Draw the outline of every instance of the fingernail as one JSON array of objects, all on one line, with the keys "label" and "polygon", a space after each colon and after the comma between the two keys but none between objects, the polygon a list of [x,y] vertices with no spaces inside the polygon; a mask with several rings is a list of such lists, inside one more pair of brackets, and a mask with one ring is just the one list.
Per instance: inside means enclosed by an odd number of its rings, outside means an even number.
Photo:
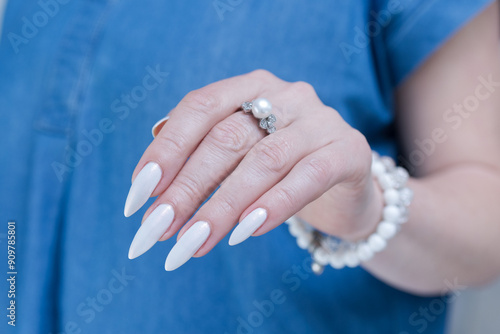
[{"label": "fingernail", "polygon": [[166,122],[169,118],[169,116],[167,116],[161,119],[157,122],[155,124],[152,128],[152,134],[154,138],[157,136],[157,135],[161,130]]},{"label": "fingernail", "polygon": [[195,254],[208,238],[210,234],[210,225],[206,222],[202,221],[198,221],[188,229],[174,246],[168,255],[165,264],[165,270],[172,271],[183,265],[185,263]]},{"label": "fingernail", "polygon": [[267,211],[262,208],[257,208],[245,217],[236,227],[232,233],[229,240],[229,245],[232,246],[236,245],[244,241],[250,237],[265,221],[267,217]]},{"label": "fingernail", "polygon": [[133,259],[143,254],[151,248],[160,238],[170,226],[174,218],[174,211],[172,206],[167,204],[162,204],[157,207],[148,217],[144,222],[136,233],[130,246],[128,255],[129,259]]},{"label": "fingernail", "polygon": [[133,182],[128,194],[125,205],[124,212],[125,217],[129,217],[141,208],[147,201],[161,179],[162,173],[161,167],[156,163],[150,162],[141,170]]}]

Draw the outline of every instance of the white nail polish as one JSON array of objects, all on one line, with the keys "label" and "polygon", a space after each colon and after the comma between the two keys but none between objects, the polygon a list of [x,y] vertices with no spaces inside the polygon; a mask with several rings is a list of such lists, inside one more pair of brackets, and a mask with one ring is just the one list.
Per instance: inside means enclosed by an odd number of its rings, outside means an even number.
[{"label": "white nail polish", "polygon": [[267,218],[267,211],[262,208],[257,208],[245,217],[236,227],[232,233],[229,240],[229,245],[233,246],[238,244],[244,241],[248,238],[264,223]]},{"label": "white nail polish", "polygon": [[163,204],[157,207],[148,217],[144,222],[136,233],[134,238],[130,246],[128,255],[129,259],[133,259],[143,254],[151,248],[169,228],[174,218],[174,211],[171,205]]},{"label": "white nail polish", "polygon": [[169,116],[167,116],[161,119],[157,122],[156,122],[152,128],[152,134],[154,138],[156,137],[159,132],[158,128],[161,126],[163,127],[163,126],[169,118]]},{"label": "white nail polish", "polygon": [[136,177],[129,191],[126,201],[124,211],[125,217],[129,217],[141,208],[145,204],[160,181],[162,174],[161,167],[157,163],[151,162],[144,166],[143,168]]},{"label": "white nail polish", "polygon": [[208,238],[210,234],[210,225],[206,222],[202,221],[198,221],[188,229],[174,246],[168,255],[165,264],[165,270],[170,271],[174,270],[181,266],[185,263],[195,254]]}]

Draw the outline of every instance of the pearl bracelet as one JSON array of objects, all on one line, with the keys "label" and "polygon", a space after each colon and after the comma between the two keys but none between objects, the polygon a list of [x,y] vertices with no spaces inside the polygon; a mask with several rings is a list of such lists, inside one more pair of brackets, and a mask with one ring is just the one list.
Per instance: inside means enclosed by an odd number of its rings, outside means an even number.
[{"label": "pearl bracelet", "polygon": [[300,248],[308,250],[312,257],[312,270],[318,275],[322,273],[325,266],[329,264],[334,268],[340,269],[346,266],[352,268],[357,266],[362,262],[368,261],[377,253],[383,250],[387,246],[387,241],[396,235],[400,228],[408,219],[408,208],[413,198],[413,191],[405,186],[410,176],[403,167],[397,167],[393,159],[389,157],[381,157],[374,151],[372,157],[372,166],[371,170],[374,177],[378,182],[383,191],[384,205],[382,221],[378,224],[376,231],[365,240],[357,242],[351,242],[321,233],[306,222],[294,215],[286,221],[290,233],[297,238],[297,243]]}]

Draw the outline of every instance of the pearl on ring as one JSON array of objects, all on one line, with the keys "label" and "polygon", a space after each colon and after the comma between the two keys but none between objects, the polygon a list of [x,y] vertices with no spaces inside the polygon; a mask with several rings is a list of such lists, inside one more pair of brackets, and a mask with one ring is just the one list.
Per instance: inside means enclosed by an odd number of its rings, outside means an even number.
[{"label": "pearl on ring", "polygon": [[265,118],[271,115],[272,109],[272,105],[267,99],[263,98],[256,98],[252,103],[252,112],[254,116],[255,117],[261,119]]}]

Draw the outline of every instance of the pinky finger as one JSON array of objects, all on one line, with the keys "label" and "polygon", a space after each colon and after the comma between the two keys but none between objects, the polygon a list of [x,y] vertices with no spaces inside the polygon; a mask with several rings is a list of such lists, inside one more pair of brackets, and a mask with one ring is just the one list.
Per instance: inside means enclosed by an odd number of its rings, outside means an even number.
[{"label": "pinky finger", "polygon": [[298,212],[309,203],[315,200],[336,184],[343,181],[342,168],[334,157],[333,145],[329,145],[304,158],[278,183],[258,199],[242,213],[240,222],[234,230],[230,237],[229,244],[234,245],[241,243],[252,235],[262,235],[273,229]]}]

